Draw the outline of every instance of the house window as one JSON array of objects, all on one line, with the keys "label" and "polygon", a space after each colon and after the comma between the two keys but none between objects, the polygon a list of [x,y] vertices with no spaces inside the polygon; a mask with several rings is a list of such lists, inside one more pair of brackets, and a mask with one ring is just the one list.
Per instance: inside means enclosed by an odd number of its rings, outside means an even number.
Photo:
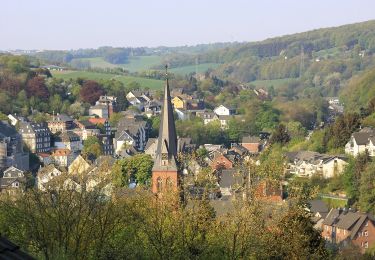
[{"label": "house window", "polygon": [[368,224],[368,221],[366,221],[365,225],[367,228]]},{"label": "house window", "polygon": [[364,236],[366,236],[367,238],[368,234],[368,231],[366,231],[368,230],[364,231]]},{"label": "house window", "polygon": [[159,176],[157,179],[157,192],[161,192],[163,187],[162,188],[163,185],[162,180]]},{"label": "house window", "polygon": [[368,248],[368,244],[367,240],[364,244],[364,247],[367,248]]}]

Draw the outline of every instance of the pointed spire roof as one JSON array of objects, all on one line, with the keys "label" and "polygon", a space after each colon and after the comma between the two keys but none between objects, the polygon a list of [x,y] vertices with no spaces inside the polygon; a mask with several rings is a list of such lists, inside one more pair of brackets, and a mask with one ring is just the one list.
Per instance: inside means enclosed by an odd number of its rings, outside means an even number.
[{"label": "pointed spire roof", "polygon": [[172,105],[171,100],[167,69],[166,65],[166,82],[164,90],[164,96],[159,133],[158,143],[153,171],[177,171],[177,163],[176,159],[177,155],[177,137],[176,132]]}]

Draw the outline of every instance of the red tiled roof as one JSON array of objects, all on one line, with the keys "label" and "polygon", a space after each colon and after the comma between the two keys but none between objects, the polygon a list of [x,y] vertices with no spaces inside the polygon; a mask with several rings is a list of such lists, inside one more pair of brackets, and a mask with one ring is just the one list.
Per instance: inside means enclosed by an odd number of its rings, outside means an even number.
[{"label": "red tiled roof", "polygon": [[104,124],[106,121],[106,119],[104,118],[89,118],[88,121],[93,124]]}]

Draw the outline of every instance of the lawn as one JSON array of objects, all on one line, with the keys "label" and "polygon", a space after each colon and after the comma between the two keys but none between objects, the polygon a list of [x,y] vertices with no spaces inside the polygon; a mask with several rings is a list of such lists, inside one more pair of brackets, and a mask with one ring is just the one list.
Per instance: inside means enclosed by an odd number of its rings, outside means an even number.
[{"label": "lawn", "polygon": [[71,71],[52,71],[53,77],[57,78],[66,79],[70,79],[83,78],[93,80],[98,80],[105,79],[103,80],[114,79],[120,81],[126,85],[133,81],[138,82],[143,88],[158,89],[162,89],[163,85],[164,85],[164,81],[160,80],[143,78],[130,76],[114,75],[114,74],[94,72],[82,71]]},{"label": "lawn", "polygon": [[321,199],[331,208],[342,208],[346,207],[348,203],[348,199],[342,198],[337,198],[321,196]]},{"label": "lawn", "polygon": [[176,74],[185,75],[196,71],[197,68],[198,72],[199,73],[203,73],[207,71],[209,69],[214,69],[221,65],[222,64],[216,63],[201,63],[203,64],[193,65],[186,66],[175,68],[171,68],[170,70],[171,72]]},{"label": "lawn", "polygon": [[272,86],[276,89],[282,85],[286,83],[289,83],[297,79],[294,78],[284,78],[284,79],[266,80],[258,80],[247,83],[255,86],[258,87],[266,88]]},{"label": "lawn", "polygon": [[131,72],[134,72],[147,70],[156,65],[160,64],[162,58],[159,56],[154,56],[137,56],[129,57],[129,62],[124,64],[112,64],[106,61],[101,57],[90,58],[86,58],[74,59],[75,60],[85,61],[89,61],[92,68],[111,68],[120,67],[125,69]]}]

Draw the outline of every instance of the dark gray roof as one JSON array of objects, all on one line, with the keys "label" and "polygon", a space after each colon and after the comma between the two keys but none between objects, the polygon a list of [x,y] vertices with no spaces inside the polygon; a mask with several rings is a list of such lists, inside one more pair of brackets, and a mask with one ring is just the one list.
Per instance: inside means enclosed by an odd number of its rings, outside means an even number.
[{"label": "dark gray roof", "polygon": [[326,217],[323,222],[324,225],[332,226],[335,222],[339,216],[340,214],[340,213],[339,209],[331,209],[327,216]]},{"label": "dark gray roof", "polygon": [[34,258],[20,250],[20,247],[16,245],[4,237],[2,235],[0,238],[0,259],[4,259],[4,260],[8,259],[21,260],[25,260],[34,259]]},{"label": "dark gray roof", "polygon": [[316,199],[318,200],[314,200],[310,201],[310,211],[313,213],[318,213],[316,212],[323,213],[328,213],[329,210],[327,206],[324,201],[320,200]]},{"label": "dark gray roof", "polygon": [[0,138],[3,137],[13,137],[18,135],[18,133],[14,127],[10,125],[6,122],[2,121],[0,121]]},{"label": "dark gray roof", "polygon": [[80,139],[80,138],[77,134],[72,131],[66,131],[56,136],[54,140],[57,142],[66,142],[79,141]]},{"label": "dark gray roof", "polygon": [[355,140],[355,141],[357,144],[358,145],[364,145],[368,143],[368,139],[372,136],[372,134],[367,132],[355,132],[357,133],[353,133],[352,135]]},{"label": "dark gray roof", "polygon": [[341,214],[337,223],[336,226],[337,227],[341,229],[349,230],[350,228],[354,226],[355,223],[359,220],[361,216],[359,213],[355,212],[348,212],[345,214]]},{"label": "dark gray roof", "polygon": [[232,187],[235,185],[243,186],[244,180],[243,176],[234,169],[225,169],[220,172],[220,181],[219,183],[221,188],[227,188]]}]

